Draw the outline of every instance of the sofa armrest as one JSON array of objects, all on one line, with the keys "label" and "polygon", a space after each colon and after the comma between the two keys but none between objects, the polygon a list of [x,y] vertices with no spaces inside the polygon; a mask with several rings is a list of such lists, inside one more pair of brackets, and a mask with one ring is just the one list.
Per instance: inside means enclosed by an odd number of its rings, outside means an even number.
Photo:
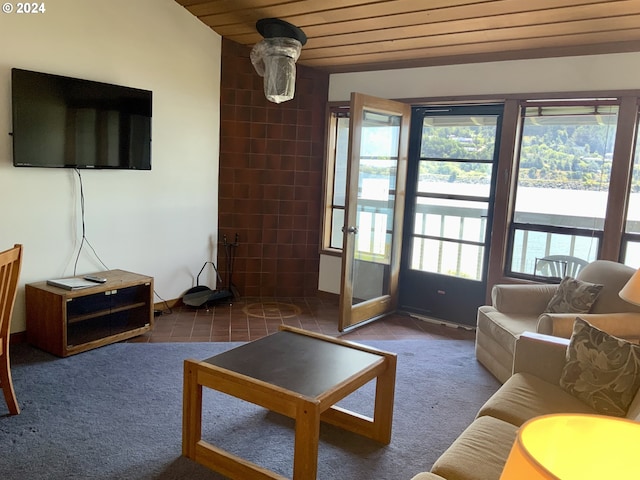
[{"label": "sofa armrest", "polygon": [[544,311],[558,287],[557,285],[537,284],[519,284],[515,285],[505,284],[498,284],[493,287],[492,292],[492,305],[499,311],[503,313],[517,313],[537,315]]},{"label": "sofa armrest", "polygon": [[568,339],[531,332],[523,332],[516,341],[514,357],[513,373],[528,373],[533,375],[555,385],[559,384],[559,380],[564,366],[566,362],[566,352],[569,341]]},{"label": "sofa armrest", "polygon": [[616,313],[593,314],[589,313],[581,314],[568,314],[544,313],[539,317],[536,331],[543,334],[566,338],[570,338],[573,330],[573,325],[575,321],[576,317],[580,317],[594,326],[614,336],[636,342],[640,339],[640,313],[630,312]]},{"label": "sofa armrest", "polygon": [[422,472],[412,478],[411,480],[445,480],[444,478],[436,474],[429,472]]}]

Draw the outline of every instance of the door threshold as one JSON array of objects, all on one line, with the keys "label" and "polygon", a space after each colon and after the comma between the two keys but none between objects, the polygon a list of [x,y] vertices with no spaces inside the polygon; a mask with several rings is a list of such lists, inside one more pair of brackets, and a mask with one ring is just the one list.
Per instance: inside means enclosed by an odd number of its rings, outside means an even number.
[{"label": "door threshold", "polygon": [[462,329],[468,331],[475,331],[477,328],[470,326],[447,321],[410,312],[401,312],[411,317],[425,322],[438,325],[446,326],[450,328],[455,328]]}]

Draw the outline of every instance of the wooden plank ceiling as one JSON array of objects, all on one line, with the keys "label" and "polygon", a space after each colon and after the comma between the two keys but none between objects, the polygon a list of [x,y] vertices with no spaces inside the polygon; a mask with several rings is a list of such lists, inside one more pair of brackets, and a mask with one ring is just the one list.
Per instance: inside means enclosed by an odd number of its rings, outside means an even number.
[{"label": "wooden plank ceiling", "polygon": [[250,46],[263,39],[254,26],[258,19],[273,17],[283,19],[301,28],[308,38],[298,63],[334,73],[499,60],[640,51],[640,0],[402,0],[376,1],[372,0],[175,0],[223,37]]}]

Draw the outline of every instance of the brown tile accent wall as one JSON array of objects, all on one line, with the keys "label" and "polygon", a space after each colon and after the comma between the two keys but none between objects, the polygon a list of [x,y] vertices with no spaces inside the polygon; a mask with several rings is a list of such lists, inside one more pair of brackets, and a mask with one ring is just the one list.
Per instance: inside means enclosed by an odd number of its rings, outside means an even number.
[{"label": "brown tile accent wall", "polygon": [[[328,94],[328,74],[298,65],[295,96],[293,100],[276,105],[266,100],[263,91],[263,80],[255,71],[249,58],[250,49],[223,38],[222,49],[219,207],[219,238],[233,241],[236,233],[240,236],[233,273],[233,281],[241,296],[308,296],[317,294],[319,262],[319,245],[321,214],[325,128],[325,111]],[[225,251],[220,246],[218,260],[221,275],[226,283]]]}]

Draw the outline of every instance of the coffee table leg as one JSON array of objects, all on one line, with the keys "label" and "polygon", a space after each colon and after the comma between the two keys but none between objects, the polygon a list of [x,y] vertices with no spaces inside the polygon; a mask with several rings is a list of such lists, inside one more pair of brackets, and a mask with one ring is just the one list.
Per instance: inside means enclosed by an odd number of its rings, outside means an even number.
[{"label": "coffee table leg", "polygon": [[376,378],[376,389],[374,402],[374,414],[372,419],[360,414],[334,405],[322,413],[321,418],[325,422],[372,439],[384,444],[389,444],[391,440],[396,372],[396,356],[388,353],[385,357],[385,368]]},{"label": "coffee table leg", "polygon": [[318,403],[302,400],[298,403],[296,419],[293,474],[293,480],[311,480],[316,479],[317,472],[318,450],[320,423],[320,415]]},{"label": "coffee table leg", "polygon": [[377,378],[375,399],[374,416],[374,439],[385,444],[389,444],[391,440],[394,400],[397,357],[394,355],[388,355],[385,357],[387,369]]},{"label": "coffee table leg", "polygon": [[182,452],[185,457],[195,460],[195,453],[196,445],[201,439],[202,405],[202,386],[197,383],[197,367],[196,362],[189,360],[185,360],[184,365],[183,407],[183,419]]}]

